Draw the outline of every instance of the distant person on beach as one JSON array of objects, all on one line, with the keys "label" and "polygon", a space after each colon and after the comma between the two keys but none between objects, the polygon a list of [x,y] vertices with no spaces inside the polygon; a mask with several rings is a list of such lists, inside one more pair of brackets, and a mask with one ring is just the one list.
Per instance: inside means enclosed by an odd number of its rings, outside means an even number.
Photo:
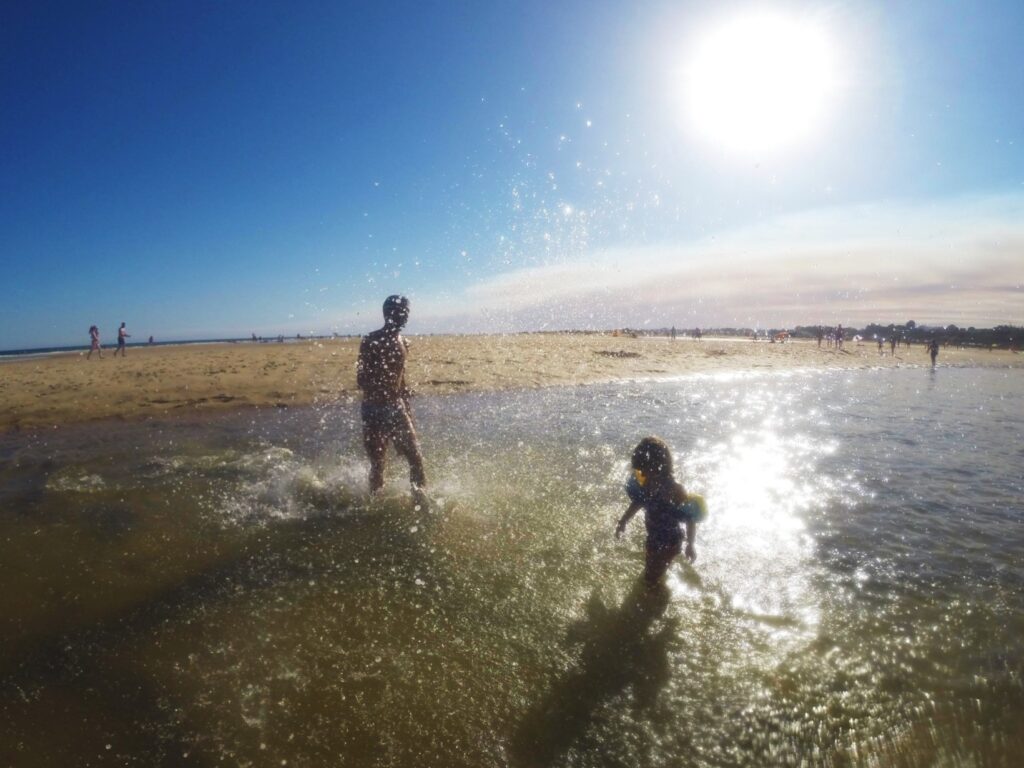
[{"label": "distant person on beach", "polygon": [[931,359],[931,363],[933,367],[936,365],[936,361],[939,350],[939,344],[938,340],[933,338],[928,344],[927,349]]},{"label": "distant person on beach", "polygon": [[98,357],[103,358],[102,349],[100,345],[100,340],[98,327],[95,324],[89,327],[90,345],[90,349],[87,355],[87,359],[91,358],[93,351],[98,352]]},{"label": "distant person on beach", "polygon": [[409,403],[410,392],[406,385],[404,376],[408,344],[400,333],[409,318],[409,302],[406,297],[393,295],[386,299],[383,306],[384,326],[362,338],[357,366],[357,384],[363,392],[362,414],[364,445],[370,460],[370,490],[375,493],[383,486],[388,442],[393,442],[396,451],[409,462],[411,483],[415,497],[421,495],[427,484],[422,458]]},{"label": "distant person on beach", "polygon": [[894,334],[890,339],[890,344],[891,356],[895,357],[895,353],[897,345],[897,338]]},{"label": "distant person on beach", "polygon": [[844,338],[844,330],[841,324],[836,327],[835,334],[836,347],[841,350],[843,346]]},{"label": "distant person on beach", "polygon": [[671,337],[672,341],[675,341],[677,336],[677,332],[675,326],[671,326]]},{"label": "distant person on beach", "polygon": [[[695,537],[697,524],[703,517],[703,510],[694,503],[688,503],[688,496],[683,486],[674,479],[671,451],[667,444],[658,437],[644,437],[634,449],[631,460],[633,474],[625,485],[630,504],[616,525],[615,536],[619,538],[630,520],[640,509],[644,509],[647,534],[645,547],[646,557],[643,578],[648,585],[655,585],[667,571],[672,561],[682,550],[682,544],[686,543],[685,554],[690,563],[696,559]],[[679,525],[685,524],[685,535]]]},{"label": "distant person on beach", "polygon": [[822,327],[818,325],[816,332],[817,345],[819,349],[822,345],[822,341],[824,337],[824,333]]},{"label": "distant person on beach", "polygon": [[131,336],[126,329],[126,323],[122,322],[118,332],[117,348],[115,350],[114,356],[116,357],[119,351],[122,357],[126,357],[126,339]]}]

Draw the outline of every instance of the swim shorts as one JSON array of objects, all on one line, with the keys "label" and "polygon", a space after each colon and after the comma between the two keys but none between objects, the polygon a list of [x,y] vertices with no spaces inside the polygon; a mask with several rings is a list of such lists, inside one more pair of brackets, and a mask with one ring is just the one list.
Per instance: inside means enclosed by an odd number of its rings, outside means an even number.
[{"label": "swim shorts", "polygon": [[410,452],[415,450],[416,446],[415,432],[408,411],[403,403],[372,403],[363,401],[361,409],[364,441],[369,444],[382,440],[393,440],[396,448],[401,452]]}]

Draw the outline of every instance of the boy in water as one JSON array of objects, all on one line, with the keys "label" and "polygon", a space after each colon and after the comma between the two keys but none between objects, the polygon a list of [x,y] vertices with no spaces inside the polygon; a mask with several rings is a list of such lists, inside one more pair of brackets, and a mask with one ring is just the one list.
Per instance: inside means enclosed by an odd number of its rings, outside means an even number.
[{"label": "boy in water", "polygon": [[417,503],[421,503],[426,482],[422,459],[409,404],[410,392],[405,384],[404,375],[408,344],[399,332],[407,324],[409,313],[409,300],[403,296],[391,295],[383,304],[384,326],[362,338],[357,366],[357,384],[363,392],[362,412],[364,445],[370,460],[370,490],[375,493],[383,486],[387,444],[392,440],[398,453],[408,460],[410,467],[410,480]]},{"label": "boy in water", "polygon": [[[697,503],[688,503],[688,496],[683,486],[674,479],[671,451],[666,443],[657,437],[644,437],[632,453],[632,467],[635,475],[627,481],[626,491],[631,503],[618,522],[615,533],[616,538],[620,537],[632,517],[643,507],[645,514],[645,524],[647,531],[644,579],[650,586],[656,584],[666,572],[671,562],[682,550],[682,542],[686,542],[685,554],[690,563],[696,559],[695,539],[697,523],[703,519],[703,510]],[[680,528],[680,522],[685,524],[685,536]]]}]

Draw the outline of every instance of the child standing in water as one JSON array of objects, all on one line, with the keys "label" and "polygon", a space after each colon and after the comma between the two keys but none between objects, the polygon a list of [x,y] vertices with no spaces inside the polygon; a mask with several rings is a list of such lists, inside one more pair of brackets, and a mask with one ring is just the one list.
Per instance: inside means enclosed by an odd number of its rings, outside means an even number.
[{"label": "child standing in water", "polygon": [[[690,562],[696,559],[695,539],[697,523],[702,521],[705,515],[702,500],[688,496],[683,486],[675,480],[671,453],[667,443],[656,437],[644,437],[631,454],[634,474],[627,482],[626,489],[630,504],[617,524],[615,535],[619,538],[632,517],[642,508],[645,512],[645,524],[647,531],[644,579],[650,586],[658,582],[667,570],[671,562],[682,550],[682,542],[686,542],[685,555]],[[680,523],[685,524],[685,536],[680,527]]]}]

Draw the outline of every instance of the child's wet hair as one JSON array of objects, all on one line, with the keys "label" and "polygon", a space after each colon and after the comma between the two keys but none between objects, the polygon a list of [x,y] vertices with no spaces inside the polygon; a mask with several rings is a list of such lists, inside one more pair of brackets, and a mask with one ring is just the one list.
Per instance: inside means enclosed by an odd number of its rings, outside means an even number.
[{"label": "child's wet hair", "polygon": [[632,467],[649,476],[673,476],[673,468],[671,452],[667,444],[660,438],[653,436],[649,436],[642,439],[635,448],[632,455]]}]

